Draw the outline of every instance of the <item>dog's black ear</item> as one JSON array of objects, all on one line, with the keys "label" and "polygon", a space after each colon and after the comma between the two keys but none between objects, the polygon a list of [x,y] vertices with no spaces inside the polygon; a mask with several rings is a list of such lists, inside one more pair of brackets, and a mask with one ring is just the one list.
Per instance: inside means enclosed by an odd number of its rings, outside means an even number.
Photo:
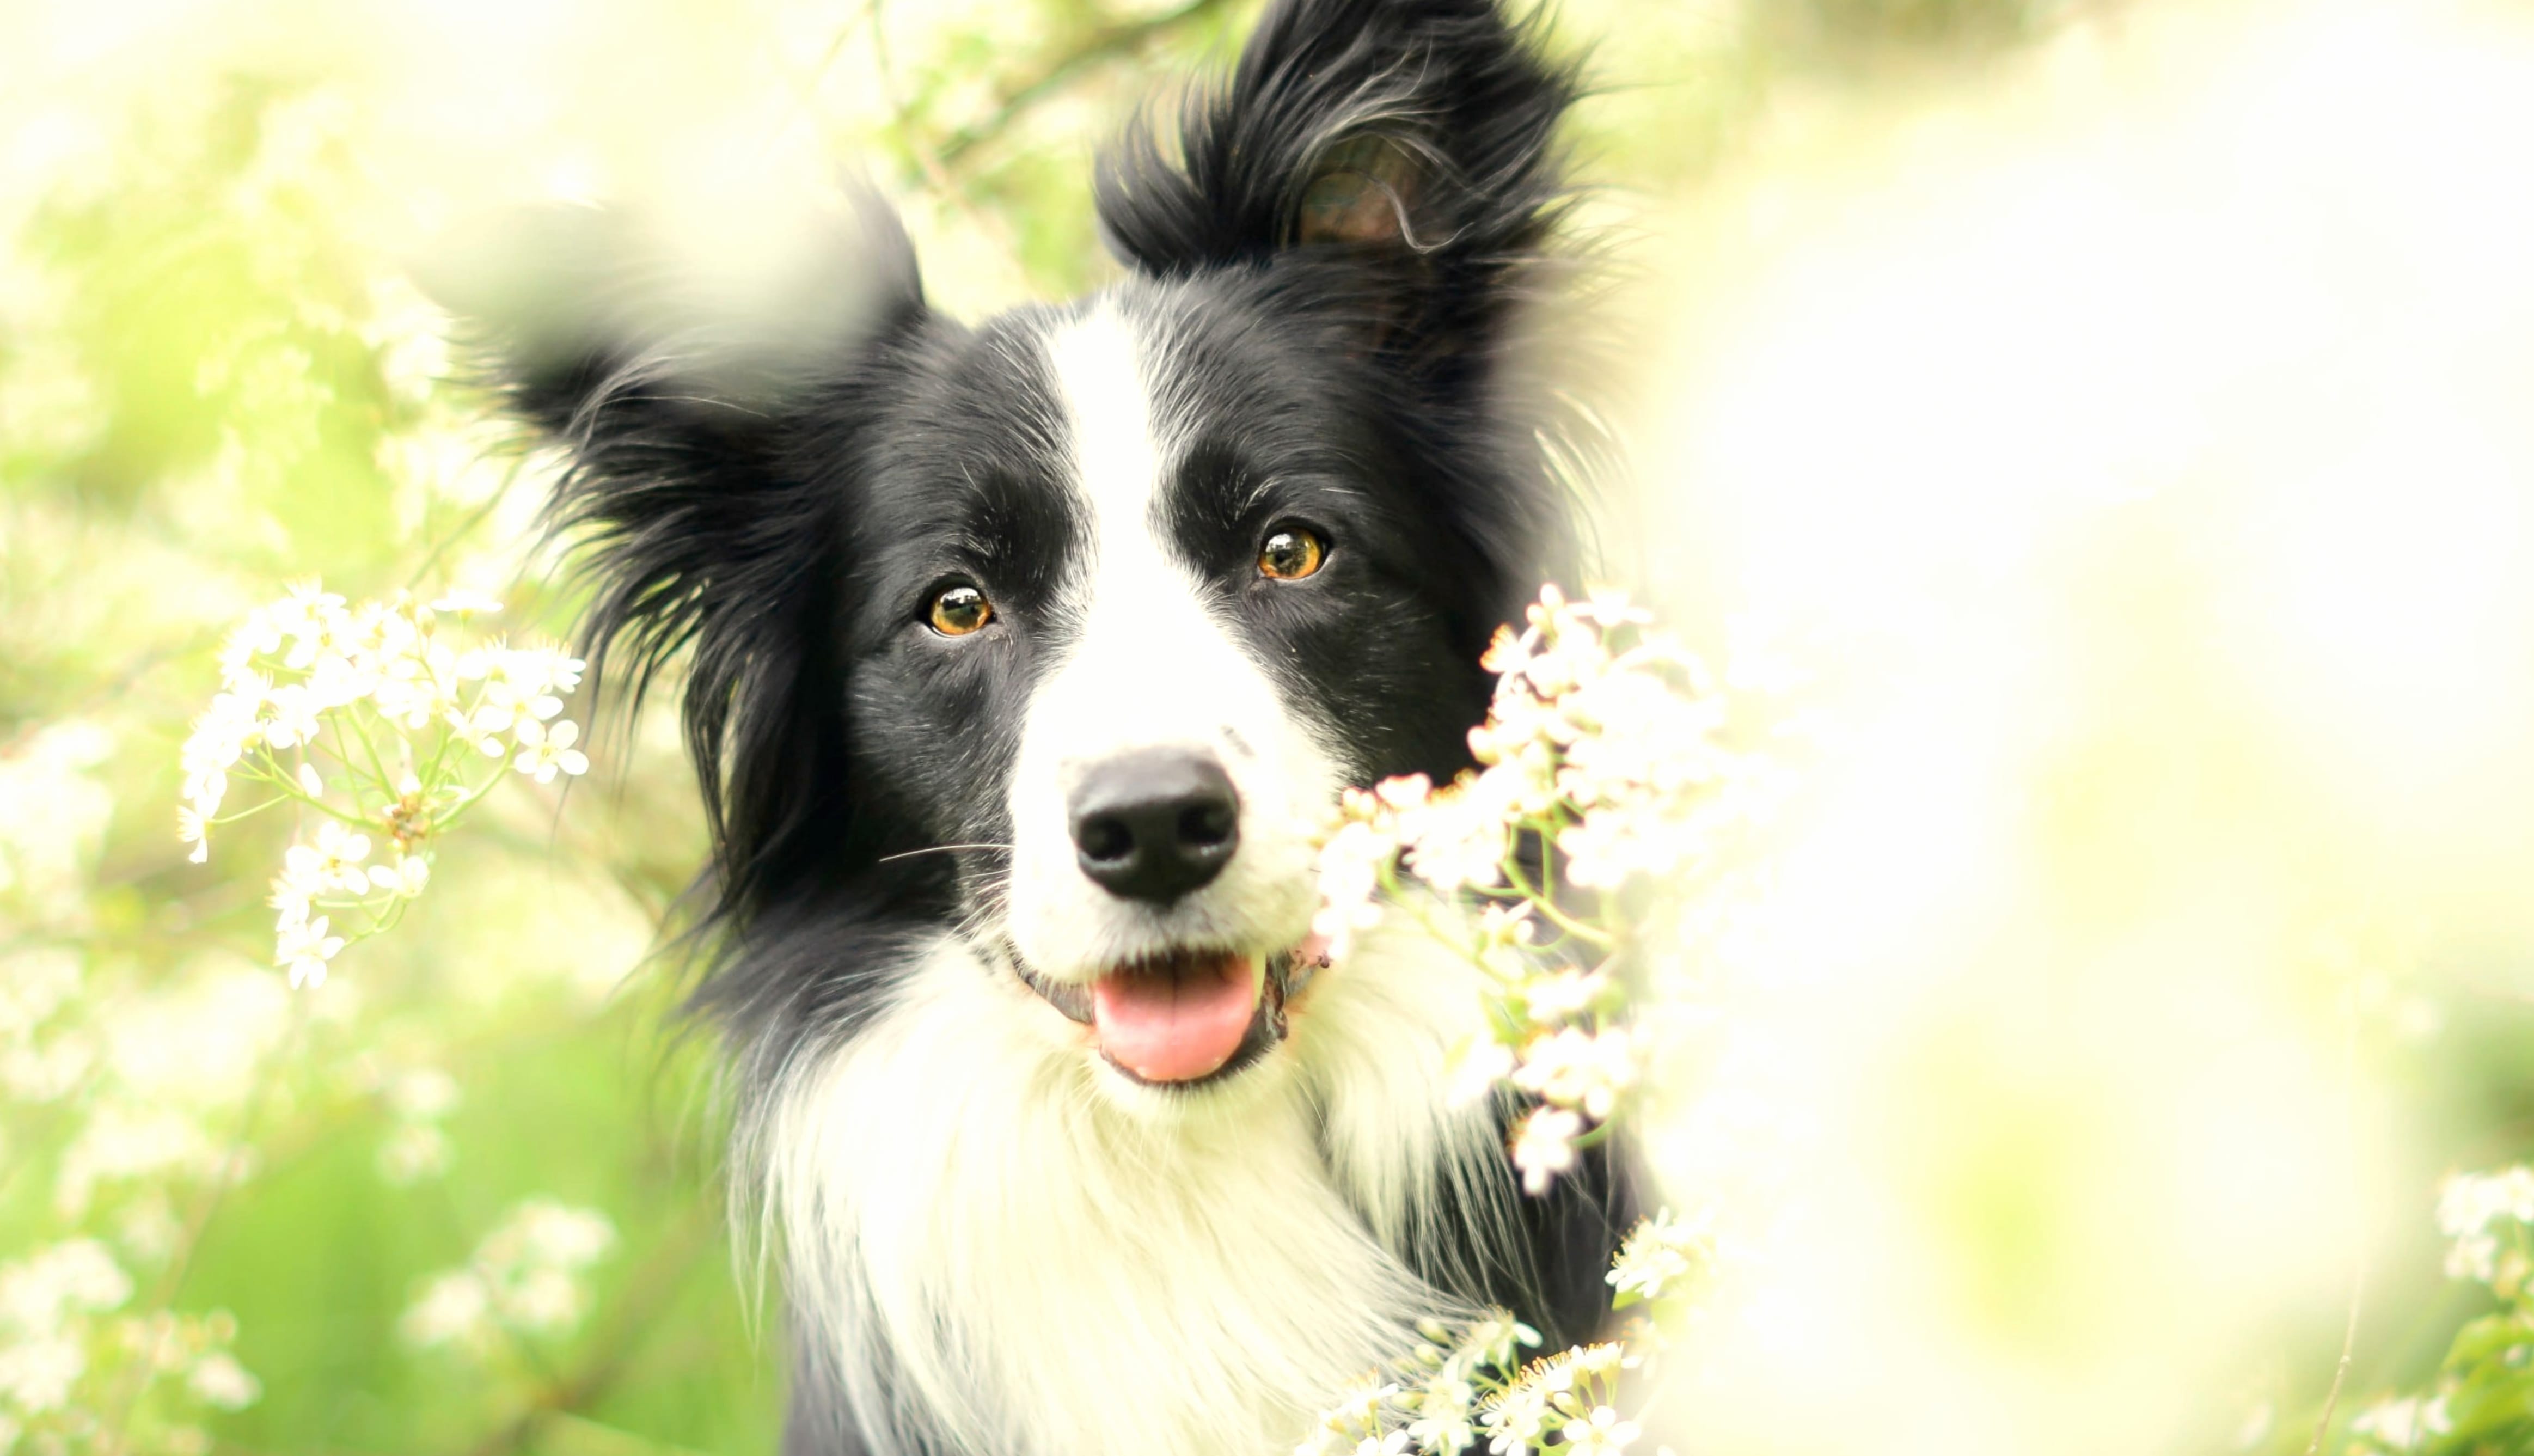
[{"label": "dog's black ear", "polygon": [[1105,236],[1123,262],[1163,277],[1294,252],[1341,253],[1383,266],[1410,285],[1466,295],[1538,254],[1555,220],[1562,195],[1552,134],[1575,93],[1573,69],[1543,58],[1533,22],[1511,22],[1493,0],[1279,0],[1264,17],[1229,78],[1188,97],[1170,148],[1140,119],[1100,162],[1096,198]]},{"label": "dog's black ear", "polygon": [[667,660],[689,646],[684,722],[709,814],[721,913],[744,912],[810,858],[814,823],[837,823],[847,772],[832,624],[842,527],[836,484],[800,467],[808,439],[833,443],[853,426],[853,379],[870,353],[920,321],[924,303],[911,246],[884,204],[857,193],[843,207],[756,233],[738,255],[704,246],[672,216],[557,207],[503,217],[454,239],[423,273],[423,285],[465,322],[483,374],[513,411],[569,455],[547,519],[572,544],[592,596],[580,636],[596,680],[637,701]]}]

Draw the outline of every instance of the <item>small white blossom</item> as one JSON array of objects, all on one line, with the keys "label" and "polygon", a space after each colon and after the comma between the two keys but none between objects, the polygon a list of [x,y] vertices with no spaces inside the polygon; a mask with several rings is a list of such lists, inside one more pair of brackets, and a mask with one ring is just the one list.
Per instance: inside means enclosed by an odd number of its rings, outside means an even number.
[{"label": "small white blossom", "polygon": [[1516,1126],[1511,1152],[1513,1161],[1522,1174],[1525,1190],[1536,1195],[1544,1193],[1556,1176],[1573,1170],[1578,1156],[1573,1139],[1583,1131],[1583,1120],[1568,1109],[1544,1106],[1534,1110]]},{"label": "small white blossom", "polygon": [[329,935],[329,917],[319,916],[302,924],[281,926],[276,939],[275,964],[287,970],[292,988],[312,988],[323,985],[327,977],[327,963],[346,944],[343,938]]},{"label": "small white blossom", "polygon": [[2493,1226],[2510,1222],[2522,1228],[2534,1226],[2534,1168],[2516,1166],[2489,1174],[2460,1174],[2448,1177],[2441,1186],[2438,1214],[2440,1230],[2454,1242],[2444,1262],[2447,1275],[2490,1283],[2498,1277],[2501,1236]]},{"label": "small white blossom", "polygon": [[531,775],[539,784],[552,782],[558,771],[574,777],[584,773],[589,765],[586,756],[572,748],[578,732],[577,726],[569,720],[557,722],[550,726],[528,717],[517,724],[516,740],[520,747],[514,761],[516,770]]},{"label": "small white blossom", "polygon": [[62,1409],[68,1403],[72,1388],[87,1368],[87,1353],[78,1341],[59,1335],[41,1335],[0,1347],[0,1398],[29,1416],[38,1416]]},{"label": "small white blossom", "polygon": [[187,1377],[187,1387],[198,1399],[218,1410],[239,1411],[253,1404],[261,1395],[261,1383],[229,1354],[216,1351],[204,1356],[195,1363]]},{"label": "small white blossom", "polygon": [[1517,1062],[1513,1050],[1491,1039],[1481,1039],[1474,1042],[1451,1062],[1447,1070],[1446,1098],[1453,1107],[1471,1106],[1488,1096],[1496,1084],[1514,1071]]},{"label": "small white blossom", "polygon": [[2350,1430],[2393,1451],[2406,1452],[2416,1449],[2427,1437],[2447,1432],[2452,1425],[2443,1396],[2434,1398],[2411,1398],[2383,1402],[2355,1416],[2350,1422]]},{"label": "small white blossom", "polygon": [[1580,1016],[1607,999],[1613,987],[1608,976],[1599,971],[1572,968],[1531,976],[1521,988],[1528,1012],[1535,1022],[1553,1024]]},{"label": "small white blossom", "polygon": [[614,1245],[615,1230],[600,1213],[535,1198],[518,1206],[480,1243],[465,1268],[436,1277],[402,1318],[401,1327],[408,1341],[425,1347],[457,1345],[482,1354],[497,1326],[527,1334],[556,1334],[570,1329],[585,1314],[589,1299],[582,1276]]},{"label": "small white blossom", "polygon": [[374,868],[369,872],[373,887],[409,899],[418,897],[428,885],[429,865],[421,856],[407,855],[399,858],[392,865]]},{"label": "small white blossom", "polygon": [[0,1324],[30,1333],[57,1327],[69,1314],[104,1312],[119,1307],[133,1293],[133,1284],[103,1244],[91,1239],[81,1239],[53,1244],[10,1265],[0,1266]]},{"label": "small white blossom", "polygon": [[1621,1419],[1617,1411],[1608,1405],[1597,1405],[1584,1418],[1567,1422],[1562,1429],[1564,1444],[1558,1449],[1581,1456],[1596,1456],[1599,1453],[1617,1453],[1638,1438],[1640,1431],[1637,1424]]},{"label": "small white blossom", "polygon": [[1608,1119],[1619,1098],[1637,1079],[1636,1056],[1630,1037],[1624,1030],[1612,1029],[1593,1034],[1571,1025],[1556,1032],[1537,1036],[1521,1050],[1522,1066],[1511,1076],[1514,1084],[1559,1106],[1579,1109],[1596,1122]]},{"label": "small white blossom", "polygon": [[1518,1382],[1494,1397],[1480,1413],[1479,1425],[1489,1435],[1487,1449],[1493,1456],[1511,1456],[1528,1451],[1543,1432],[1551,1413],[1546,1392],[1527,1382]]},{"label": "small white blossom", "polygon": [[1616,1291],[1619,1304],[1658,1300],[1703,1266],[1709,1255],[1703,1233],[1663,1208],[1654,1217],[1641,1221],[1624,1243],[1605,1280]]}]

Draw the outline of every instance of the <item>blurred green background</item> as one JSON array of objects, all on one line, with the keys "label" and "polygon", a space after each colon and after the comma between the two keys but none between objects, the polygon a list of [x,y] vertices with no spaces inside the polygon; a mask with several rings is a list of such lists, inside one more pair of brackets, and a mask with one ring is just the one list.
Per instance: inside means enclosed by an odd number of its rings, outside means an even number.
[{"label": "blurred green background", "polygon": [[[748,1452],[773,1448],[781,1401],[779,1321],[726,1239],[709,1048],[672,1035],[675,978],[647,959],[702,846],[692,787],[664,714],[604,726],[592,774],[566,793],[514,782],[443,850],[432,889],[398,932],[346,953],[322,991],[292,995],[269,966],[264,885],[286,836],[278,817],[224,835],[210,865],[189,865],[173,831],[178,743],[215,686],[214,646],[247,609],[309,576],[355,598],[464,585],[506,596],[512,632],[563,636],[574,610],[531,533],[543,472],[453,375],[442,320],[405,279],[430,239],[476,209],[522,198],[611,196],[787,165],[867,167],[907,209],[935,300],[960,313],[1083,290],[1111,275],[1086,207],[1090,149],[1130,107],[1236,45],[1253,3],[1019,0],[573,4],[7,3],[0,7],[0,1452]],[[2120,7],[2020,0],[1567,0],[1552,29],[1598,83],[1571,135],[1594,194],[1585,221],[1625,239],[1700,200],[1759,136],[1948,96]],[[2502,998],[2416,1057],[2391,1042],[2389,1077],[2437,1112],[2404,1173],[2504,1161],[2527,1142],[2526,1004]],[[2440,1284],[2423,1182],[2403,1209],[2358,1384],[2384,1390],[2421,1378],[2477,1292]],[[2339,1328],[2329,1305],[2281,1330],[2275,1418],[2250,1445],[2302,1450],[2289,1417],[2319,1402]],[[513,1317],[431,1305],[436,1279],[472,1269],[481,1281],[538,1277],[549,1303]],[[547,1248],[534,1230],[561,1210],[595,1213],[613,1237]],[[111,1271],[59,1254],[90,1240]]]}]

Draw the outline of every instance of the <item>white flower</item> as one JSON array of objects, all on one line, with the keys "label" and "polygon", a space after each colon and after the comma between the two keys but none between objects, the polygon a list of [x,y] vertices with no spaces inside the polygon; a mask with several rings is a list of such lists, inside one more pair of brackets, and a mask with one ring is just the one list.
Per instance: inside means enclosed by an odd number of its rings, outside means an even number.
[{"label": "white flower", "polygon": [[399,1331],[409,1343],[425,1348],[452,1345],[477,1345],[486,1342],[491,1332],[492,1296],[483,1279],[471,1270],[462,1270],[436,1277],[399,1320]]},{"label": "white flower", "polygon": [[427,1123],[414,1123],[397,1127],[382,1142],[377,1155],[377,1165],[381,1178],[392,1186],[405,1186],[446,1173],[452,1159],[449,1138],[438,1126]]},{"label": "white flower", "polygon": [[1461,1452],[1475,1437],[1472,1408],[1476,1393],[1457,1362],[1447,1360],[1445,1364],[1412,1396],[1417,1418],[1401,1432],[1425,1452]]},{"label": "white flower", "polygon": [[1701,1267],[1709,1255],[1703,1233],[1664,1208],[1651,1219],[1643,1220],[1628,1237],[1604,1279],[1616,1291],[1619,1304],[1661,1299],[1666,1290]]},{"label": "white flower", "polygon": [[195,806],[180,806],[177,813],[179,842],[194,846],[188,858],[191,863],[207,863],[209,854],[207,819]]},{"label": "white flower", "polygon": [[435,720],[465,721],[459,709],[457,655],[446,644],[435,642],[395,657],[386,664],[371,696],[382,715],[412,731],[419,731]]},{"label": "white flower", "polygon": [[[1449,893],[1465,886],[1491,886],[1501,883],[1510,826],[1491,800],[1469,791],[1468,785],[1456,785],[1440,791],[1422,793],[1409,803],[1396,804],[1408,868],[1436,889]],[[1422,775],[1399,783],[1413,783],[1422,790]]]},{"label": "white flower", "polygon": [[232,681],[247,673],[251,661],[255,656],[272,654],[279,649],[284,637],[269,607],[256,607],[224,641],[217,657],[225,679]]},{"label": "white flower", "polygon": [[1522,1049],[1522,1067],[1513,1073],[1514,1084],[1559,1106],[1577,1108],[1597,1122],[1608,1119],[1619,1097],[1637,1078],[1634,1048],[1627,1032],[1615,1028],[1595,1034],[1570,1026],[1553,1033],[1537,1036]]},{"label": "white flower", "polygon": [[613,1246],[616,1232],[603,1216],[591,1210],[572,1208],[547,1199],[532,1199],[518,1206],[479,1244],[465,1268],[436,1278],[402,1319],[406,1339],[420,1345],[483,1346],[495,1325],[526,1333],[549,1334],[570,1329],[586,1311],[588,1296],[579,1276]]},{"label": "white flower", "polygon": [[369,872],[373,888],[392,891],[400,897],[409,899],[418,897],[428,885],[429,865],[421,856],[405,855],[399,857],[392,866],[376,867]]},{"label": "white flower", "polygon": [[1513,1161],[1522,1174],[1526,1191],[1536,1195],[1544,1193],[1557,1175],[1573,1170],[1578,1156],[1572,1140],[1584,1129],[1581,1117],[1563,1108],[1542,1106],[1532,1111],[1516,1127],[1511,1152]]},{"label": "white flower", "polygon": [[1491,1039],[1478,1039],[1457,1056],[1447,1069],[1446,1097],[1453,1107],[1466,1107],[1486,1097],[1498,1082],[1515,1070],[1516,1059],[1513,1050]]},{"label": "white flower", "polygon": [[1537,1347],[1540,1342],[1539,1333],[1503,1310],[1470,1323],[1458,1349],[1462,1357],[1474,1366],[1510,1367],[1517,1359],[1519,1349]]},{"label": "white flower", "polygon": [[1480,1414],[1478,1425],[1490,1434],[1487,1450],[1495,1456],[1510,1456],[1527,1451],[1542,1431],[1550,1413],[1546,1392],[1528,1381],[1520,1381],[1493,1397]]},{"label": "white flower", "polygon": [[1571,968],[1561,971],[1533,975],[1523,984],[1523,997],[1532,1021],[1552,1024],[1582,1015],[1606,998],[1612,987],[1609,978],[1600,972]]},{"label": "white flower", "polygon": [[1585,1456],[1589,1453],[1617,1453],[1639,1437],[1640,1431],[1636,1424],[1621,1419],[1614,1409],[1606,1405],[1598,1405],[1584,1418],[1567,1422],[1563,1428],[1564,1443],[1559,1450]]},{"label": "white flower", "polygon": [[2445,1270],[2450,1277],[2469,1278],[2487,1283],[2496,1279],[2500,1241],[2490,1226],[2503,1220],[2534,1226],[2534,1168],[2518,1166],[2488,1174],[2460,1174],[2448,1177],[2441,1186],[2437,1218],[2442,1232],[2455,1241],[2446,1257]]},{"label": "white flower", "polygon": [[2349,1429],[2396,1451],[2413,1451],[2426,1437],[2450,1431],[2452,1423],[2443,1396],[2431,1399],[2413,1398],[2383,1402],[2352,1418]]},{"label": "white flower", "polygon": [[1355,1449],[1354,1456],[1404,1456],[1411,1437],[1406,1429],[1398,1429],[1381,1436],[1367,1436],[1360,1440]]},{"label": "white flower", "polygon": [[308,867],[308,873],[329,890],[339,889],[356,895],[368,892],[371,878],[365,863],[372,846],[367,836],[353,831],[338,821],[330,820],[320,824],[313,851],[296,845],[285,856],[286,864],[295,860]]},{"label": "white flower", "polygon": [[585,773],[589,765],[586,756],[572,748],[578,731],[575,724],[568,720],[554,723],[551,727],[530,718],[518,722],[515,738],[520,747],[513,765],[520,772],[530,774],[540,784],[551,782],[558,771],[573,777]]},{"label": "white flower", "polygon": [[1491,902],[1481,908],[1478,927],[1482,941],[1491,946],[1506,946],[1531,943],[1537,932],[1537,923],[1533,918],[1535,904],[1526,899],[1510,905]]},{"label": "white flower", "polygon": [[283,656],[284,666],[304,672],[340,637],[348,635],[351,626],[340,595],[323,591],[320,583],[312,580],[291,585],[286,598],[267,608],[271,627],[293,641]]},{"label": "white flower", "polygon": [[[1350,952],[1355,936],[1379,924],[1380,911],[1375,899],[1382,872],[1397,851],[1397,839],[1365,819],[1352,819],[1337,830],[1320,852],[1319,884],[1322,906],[1313,918],[1313,933],[1327,941],[1331,961],[1343,961]],[[1369,797],[1349,790],[1350,802],[1369,805]]]},{"label": "white flower", "polygon": [[72,1388],[87,1368],[87,1356],[80,1342],[58,1335],[44,1335],[0,1347],[0,1397],[28,1416],[41,1416],[67,1406]]},{"label": "white flower", "polygon": [[277,751],[316,741],[320,731],[321,701],[303,685],[287,685],[273,690],[266,703],[271,715],[261,724],[265,741]]},{"label": "white flower", "polygon": [[1625,1349],[1620,1344],[1605,1342],[1576,1347],[1567,1352],[1565,1362],[1576,1376],[1586,1378],[1605,1378],[1616,1374],[1625,1362]]},{"label": "white flower", "polygon": [[90,1238],[55,1244],[22,1260],[0,1268],[0,1322],[27,1333],[50,1330],[72,1312],[103,1312],[120,1306],[133,1294],[132,1282],[102,1244]]},{"label": "white flower", "polygon": [[255,1402],[261,1395],[260,1381],[229,1354],[216,1351],[206,1355],[196,1362],[187,1378],[188,1389],[199,1399],[217,1410],[240,1411]]},{"label": "white flower", "polygon": [[287,969],[293,989],[323,986],[327,976],[327,963],[345,945],[344,938],[328,936],[329,917],[319,916],[302,924],[280,926],[276,940],[275,964]]},{"label": "white flower", "polygon": [[1400,1394],[1400,1386],[1375,1376],[1352,1388],[1334,1405],[1320,1414],[1321,1423],[1329,1428],[1341,1430],[1372,1427],[1378,1425],[1383,1408]]}]

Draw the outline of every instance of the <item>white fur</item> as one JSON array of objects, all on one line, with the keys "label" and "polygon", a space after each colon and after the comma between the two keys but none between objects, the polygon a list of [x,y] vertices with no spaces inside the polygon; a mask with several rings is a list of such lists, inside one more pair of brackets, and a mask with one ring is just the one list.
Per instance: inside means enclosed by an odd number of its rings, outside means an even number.
[{"label": "white fur", "polygon": [[[1083,982],[1140,956],[1191,945],[1263,954],[1291,947],[1306,935],[1313,906],[1309,836],[1336,790],[1331,758],[1209,603],[1203,583],[1163,540],[1158,504],[1177,448],[1152,399],[1148,369],[1166,340],[1138,338],[1135,325],[1108,303],[1097,303],[1046,341],[1064,415],[1074,489],[1091,521],[1089,557],[1074,578],[1065,614],[1078,625],[1030,703],[1009,794],[1015,844],[1006,928],[1033,971],[1056,980]],[[1114,756],[1158,747],[1185,747],[1218,756],[1240,797],[1239,848],[1215,881],[1168,908],[1112,896],[1080,872],[1070,838],[1067,798],[1085,770]]]},{"label": "white fur", "polygon": [[1221,1087],[1150,1096],[1171,1106],[1161,1118],[1117,1103],[1083,1032],[959,940],[946,934],[890,1007],[838,1043],[809,1051],[784,1078],[763,1128],[772,1219],[789,1250],[803,1327],[867,1413],[883,1408],[870,1360],[885,1346],[900,1408],[951,1450],[1041,1456],[1155,1451],[1281,1456],[1349,1383],[1415,1347],[1415,1320],[1463,1312],[1402,1264],[1397,1241],[1422,1220],[1474,1216],[1502,1234],[1511,1213],[1490,1119],[1443,1104],[1447,1049],[1478,1026],[1473,971],[1413,932],[1370,939],[1358,957],[1320,978],[1296,1008],[1292,1039],[1260,1064]]},{"label": "white fur", "polygon": [[[1282,1456],[1347,1385],[1415,1348],[1417,1319],[1464,1312],[1406,1265],[1406,1241],[1440,1218],[1470,1219],[1509,1249],[1514,1212],[1490,1115],[1444,1104],[1448,1051],[1481,1029],[1475,971],[1420,936],[1375,937],[1294,1000],[1289,1040],[1225,1083],[1173,1091],[1133,1085],[1101,1061],[1087,1032],[1024,987],[984,940],[944,933],[887,1007],[785,1068],[758,1128],[773,1232],[787,1245],[804,1331],[867,1419],[886,1412],[949,1450],[1042,1456],[1151,1452]],[[1156,507],[1174,448],[1149,399],[1151,344],[1112,308],[1099,304],[1048,340],[1093,541],[1068,611],[1080,625],[1030,703],[1011,797],[1017,843],[1008,931],[1040,974],[1081,981],[1147,951],[1198,943],[1266,953],[1305,936],[1314,892],[1306,836],[1335,790],[1331,761],[1160,538]],[[1216,752],[1242,798],[1240,848],[1216,882],[1165,911],[1117,900],[1078,872],[1064,803],[1082,769],[1113,755],[1166,744]]]}]

